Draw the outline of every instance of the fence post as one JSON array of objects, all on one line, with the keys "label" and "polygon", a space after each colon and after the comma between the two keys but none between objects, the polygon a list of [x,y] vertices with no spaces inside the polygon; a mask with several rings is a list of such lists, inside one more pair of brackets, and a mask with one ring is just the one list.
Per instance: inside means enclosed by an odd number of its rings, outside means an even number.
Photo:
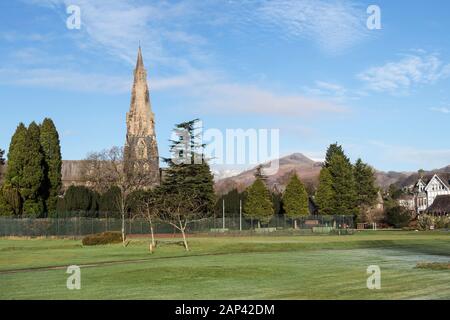
[{"label": "fence post", "polygon": [[240,200],[240,219],[239,224],[240,228],[240,232],[242,232],[242,200]]},{"label": "fence post", "polygon": [[223,199],[223,231],[225,228],[225,199]]}]

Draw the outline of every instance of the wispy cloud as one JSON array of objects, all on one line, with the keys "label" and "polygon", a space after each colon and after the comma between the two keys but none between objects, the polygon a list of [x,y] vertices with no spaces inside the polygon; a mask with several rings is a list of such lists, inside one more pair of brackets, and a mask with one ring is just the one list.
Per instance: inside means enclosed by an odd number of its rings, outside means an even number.
[{"label": "wispy cloud", "polygon": [[28,34],[22,34],[15,31],[3,31],[1,32],[0,33],[0,41],[14,42],[20,40],[18,41],[40,42],[47,42],[55,37],[51,34],[32,33]]},{"label": "wispy cloud", "polygon": [[[64,14],[67,5],[79,5],[81,10],[81,29],[78,35],[72,39],[77,42],[82,50],[99,51],[131,64],[135,63],[136,49],[139,42],[143,45],[146,65],[165,66],[168,70],[150,78],[149,85],[152,91],[178,89],[176,93],[188,95],[199,109],[206,111],[235,114],[242,113],[265,114],[284,116],[333,113],[347,111],[337,98],[345,94],[345,88],[326,82],[317,82],[316,87],[327,95],[278,92],[269,88],[231,80],[225,72],[215,72],[207,60],[209,50],[203,50],[209,41],[197,33],[189,31],[198,23],[230,26],[242,17],[242,12],[249,13],[247,23],[274,29],[278,34],[286,34],[286,29],[292,37],[304,37],[317,42],[325,49],[338,50],[345,48],[364,36],[360,26],[360,19],[365,17],[365,11],[358,9],[348,1],[314,1],[308,0],[292,2],[278,0],[245,3],[244,7],[218,1],[200,7],[195,1],[173,2],[159,1],[145,2],[130,0],[93,1],[84,0],[28,0],[46,6]],[[57,88],[75,91],[124,93],[129,92],[132,79],[127,75],[102,74],[77,69],[74,65],[64,70],[60,64],[52,66],[46,65],[20,69],[16,66],[0,69],[0,83]],[[214,4],[225,9],[208,14]],[[25,51],[18,53],[27,56],[32,56],[34,52]],[[238,7],[241,15],[233,16]]]},{"label": "wispy cloud", "polygon": [[25,69],[12,69],[4,68],[0,70],[0,83],[6,85],[17,85],[33,87],[48,88],[52,88],[71,91],[83,92],[122,93],[130,91],[132,79],[128,79],[123,77],[110,75],[104,75],[92,73],[85,73],[67,69],[36,68],[27,70]]},{"label": "wispy cloud", "polygon": [[258,17],[265,23],[280,27],[283,33],[293,37],[305,38],[316,42],[321,48],[327,52],[337,53],[349,48],[367,37],[369,33],[365,23],[367,18],[365,9],[350,1],[342,1],[304,0],[300,1],[278,0],[265,1],[261,7],[257,10]]},{"label": "wispy cloud", "polygon": [[432,111],[437,112],[438,112],[446,114],[450,114],[450,108],[444,107],[434,107],[429,109]]},{"label": "wispy cloud", "polygon": [[219,113],[229,113],[234,114],[238,113],[261,114],[266,114],[280,116],[305,115],[344,112],[347,110],[345,107],[333,102],[324,99],[312,98],[296,94],[287,94],[279,93],[252,85],[235,83],[228,83],[224,82],[205,86],[199,92],[203,98],[204,109],[212,110]]},{"label": "wispy cloud", "polygon": [[[192,70],[191,72],[179,75],[161,78],[153,78],[149,80],[149,86],[152,92],[177,89],[177,94],[187,97],[186,103],[190,103],[192,109],[196,108],[203,112],[223,114],[249,114],[272,115],[282,117],[286,117],[294,115],[312,115],[347,112],[347,108],[337,102],[325,99],[304,96],[297,94],[285,94],[251,84],[231,82],[217,74]],[[0,72],[0,84],[48,88],[54,88],[64,90],[80,92],[98,92],[112,94],[130,93],[132,80],[129,76],[119,76],[103,74],[87,73],[66,69],[35,68],[26,70],[2,68]]]},{"label": "wispy cloud", "polygon": [[413,55],[407,55],[399,61],[389,62],[382,66],[376,67],[372,67],[358,75],[358,78],[364,82],[368,89],[380,92],[386,92],[394,94],[405,94],[415,85],[431,84],[450,76],[450,64],[446,64],[441,60],[437,54],[418,53]]},{"label": "wispy cloud", "polygon": [[302,91],[306,93],[306,94],[310,96],[323,97],[330,98],[335,100],[340,101],[344,100],[348,98],[348,90],[343,86],[336,83],[329,82],[323,81],[316,81],[313,86],[306,86],[302,87]]},{"label": "wispy cloud", "polygon": [[[191,7],[186,3],[169,3],[165,1],[154,1],[147,3],[130,0],[115,0],[103,1],[81,0],[46,0],[36,1],[32,0],[33,3],[49,7],[61,12],[65,12],[65,7],[72,5],[80,6],[81,22],[80,36],[74,39],[79,42],[79,47],[91,50],[100,50],[105,53],[123,60],[131,64],[135,62],[136,48],[140,42],[146,52],[146,61],[153,63],[162,64],[167,66],[180,67],[191,65],[189,59],[195,60],[195,57],[189,55],[192,50],[199,51],[198,47],[204,45],[206,40],[199,35],[188,33],[180,27],[180,21],[190,15]],[[183,49],[185,53],[185,58],[181,58],[171,50]]]}]

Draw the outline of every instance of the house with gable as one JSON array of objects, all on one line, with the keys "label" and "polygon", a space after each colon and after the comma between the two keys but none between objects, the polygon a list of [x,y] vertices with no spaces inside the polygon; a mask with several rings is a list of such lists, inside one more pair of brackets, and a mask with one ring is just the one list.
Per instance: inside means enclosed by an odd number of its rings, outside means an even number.
[{"label": "house with gable", "polygon": [[[399,199],[399,204],[411,210],[412,208],[417,214],[430,211],[433,207],[432,213],[437,214],[450,214],[450,181],[443,175],[435,174],[430,177],[420,177],[416,183],[411,188],[411,193]],[[437,198],[438,200],[439,206],[432,207]],[[439,208],[437,211],[435,207]]]}]

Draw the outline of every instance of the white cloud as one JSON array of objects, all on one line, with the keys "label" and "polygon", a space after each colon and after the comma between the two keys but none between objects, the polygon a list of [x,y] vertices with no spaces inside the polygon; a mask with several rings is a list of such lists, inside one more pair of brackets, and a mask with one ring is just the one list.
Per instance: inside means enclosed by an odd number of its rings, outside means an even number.
[{"label": "white cloud", "polygon": [[446,114],[450,114],[450,108],[444,107],[434,107],[429,109],[432,111],[438,112]]},{"label": "white cloud", "polygon": [[40,68],[19,70],[19,69],[5,69],[0,69],[0,83],[6,85],[17,85],[33,87],[53,88],[65,90],[86,92],[119,93],[130,92],[132,79],[128,79],[117,76],[86,73],[64,69],[60,69]]},{"label": "white cloud", "polygon": [[450,76],[450,64],[444,64],[436,54],[418,54],[412,55],[408,55],[396,62],[389,62],[382,66],[370,68],[358,75],[359,79],[366,83],[368,89],[380,92],[398,93],[401,94],[407,93],[409,89],[415,85],[430,84]]},{"label": "white cloud", "polygon": [[[149,87],[152,92],[177,89],[177,94],[186,96],[191,108],[196,108],[204,112],[224,114],[265,114],[283,117],[297,115],[312,115],[341,112],[346,112],[346,107],[332,101],[324,99],[308,97],[296,94],[286,94],[275,92],[269,89],[262,88],[254,85],[230,82],[216,74],[192,70],[188,73],[170,77],[149,79]],[[0,84],[53,88],[81,92],[98,92],[112,94],[130,93],[133,78],[127,76],[118,76],[103,74],[87,73],[66,69],[37,68],[33,69],[12,69],[2,68],[0,72]]]},{"label": "white cloud", "polygon": [[[81,30],[67,31],[79,34],[74,38],[81,48],[101,51],[112,56],[117,57],[131,64],[135,62],[137,46],[140,42],[146,54],[146,61],[155,64],[181,68],[190,65],[191,60],[196,60],[194,55],[189,56],[192,50],[198,52],[200,47],[207,42],[203,37],[180,30],[178,22],[191,14],[191,9],[187,3],[170,3],[163,1],[154,1],[146,3],[130,0],[112,0],[104,1],[82,0],[47,0],[35,1],[30,2],[52,8],[59,13],[65,13],[65,7],[72,5],[80,6]],[[184,49],[184,57],[180,58],[173,52],[174,47]]]},{"label": "white cloud", "polygon": [[329,82],[321,81],[316,81],[314,86],[306,86],[301,88],[305,93],[309,95],[314,96],[326,97],[338,100],[342,100],[346,98],[348,93],[346,88],[338,84]]},{"label": "white cloud", "polygon": [[[222,15],[228,18],[219,22],[231,27],[241,16],[233,16],[233,11],[242,8],[235,5],[218,13],[206,14],[213,9],[211,3],[201,7],[192,1],[173,3],[158,1],[148,3],[131,0],[92,1],[84,0],[52,0],[42,1],[28,0],[41,5],[45,5],[55,10],[65,18],[65,5],[79,5],[81,10],[81,30],[66,31],[77,36],[71,38],[88,51],[97,50],[131,63],[135,63],[137,46],[140,41],[143,46],[146,66],[165,65],[168,76],[149,77],[149,86],[152,91],[178,89],[176,94],[185,94],[202,110],[229,114],[244,113],[265,114],[285,116],[340,112],[345,111],[344,107],[329,97],[317,97],[317,95],[287,94],[245,83],[232,82],[226,75],[215,73],[204,60],[207,55],[201,48],[208,43],[203,37],[189,31],[194,20],[206,24],[218,21],[216,15]],[[356,9],[347,2],[306,1],[296,2],[294,7],[285,1],[269,1],[261,3],[252,3],[251,8],[250,23],[257,21],[273,26],[275,20],[297,25],[299,17],[304,15],[305,21],[291,31],[294,36],[305,35],[331,45],[335,48],[344,46],[359,33],[352,28],[358,29]],[[86,92],[125,93],[130,91],[132,78],[128,75],[97,74],[89,71],[76,70],[74,66],[63,68],[59,62],[53,66],[49,65],[21,69],[16,66],[0,69],[0,83],[47,87]],[[344,88],[325,82],[318,82],[317,87],[323,91],[331,92],[335,95],[343,95]],[[34,52],[22,51],[23,56],[30,57]],[[250,12],[247,4],[240,14]],[[213,5],[229,5],[216,1]],[[305,28],[305,34],[299,29]],[[200,67],[194,66],[199,62]]]},{"label": "white cloud", "polygon": [[196,89],[196,93],[202,97],[201,105],[205,111],[211,111],[219,113],[225,113],[236,114],[240,113],[259,114],[266,114],[278,116],[288,116],[321,114],[341,112],[348,110],[343,106],[324,99],[311,98],[296,94],[284,94],[261,88],[253,85],[222,82],[218,82],[213,84],[209,84]]},{"label": "white cloud", "polygon": [[304,0],[300,1],[280,0],[274,0],[272,1],[265,1],[257,11],[258,16],[263,22],[280,27],[283,33],[293,37],[300,37],[315,41],[324,50],[328,52],[337,53],[354,45],[368,36],[368,30],[366,26],[367,15],[365,9],[357,6],[351,1],[342,1]]}]

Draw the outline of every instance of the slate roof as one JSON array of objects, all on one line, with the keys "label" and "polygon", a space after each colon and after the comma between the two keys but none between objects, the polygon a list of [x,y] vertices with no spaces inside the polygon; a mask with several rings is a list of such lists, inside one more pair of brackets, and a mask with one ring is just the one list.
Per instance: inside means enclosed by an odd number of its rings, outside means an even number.
[{"label": "slate roof", "polygon": [[433,203],[427,210],[428,213],[433,213],[437,214],[446,213],[450,213],[450,195],[440,195],[435,198],[435,199]]}]

